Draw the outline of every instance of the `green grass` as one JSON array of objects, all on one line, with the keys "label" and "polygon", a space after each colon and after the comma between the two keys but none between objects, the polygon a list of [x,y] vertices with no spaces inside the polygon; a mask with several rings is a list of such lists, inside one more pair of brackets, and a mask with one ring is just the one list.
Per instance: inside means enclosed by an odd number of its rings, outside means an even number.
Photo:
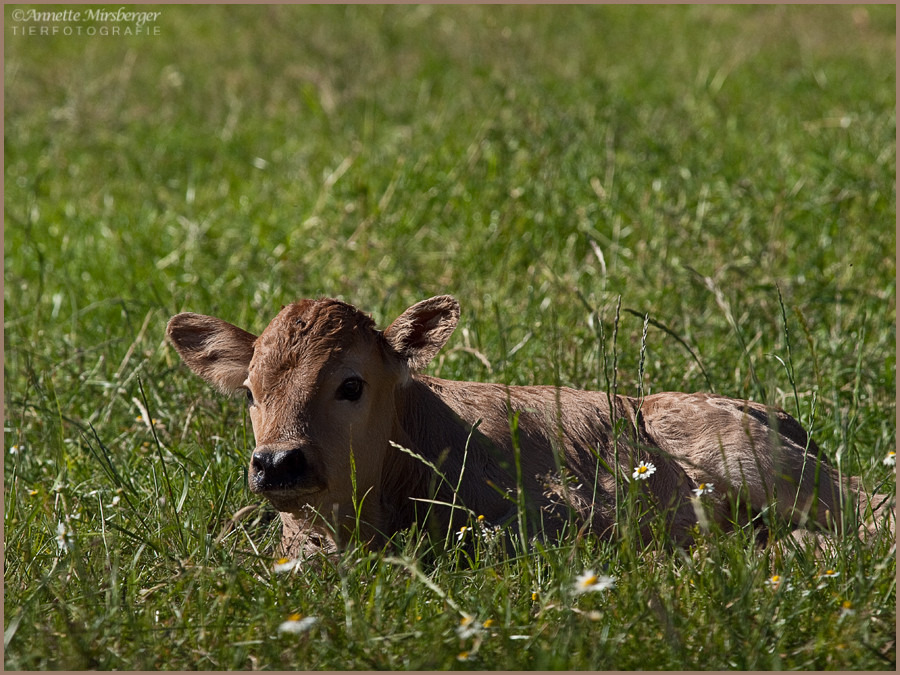
[{"label": "green grass", "polygon": [[[218,397],[186,369],[164,339],[165,321],[180,310],[207,312],[259,332],[282,305],[300,297],[336,296],[371,312],[382,327],[415,301],[440,292],[456,295],[463,307],[460,328],[429,371],[442,377],[606,389],[614,353],[619,393],[705,390],[777,404],[800,417],[833,463],[891,492],[895,476],[881,461],[895,446],[895,380],[895,7],[889,6],[636,7],[372,6],[161,8],[159,37],[16,36],[11,6],[5,7],[4,471],[5,668],[191,669],[443,669],[894,669],[897,565],[891,536],[841,540],[823,561],[783,548],[758,549],[747,536],[709,534],[688,552],[572,538],[515,556],[484,549],[470,565],[459,552],[414,557],[416,538],[388,553],[351,549],[334,562],[284,575],[273,573],[275,529],[252,516],[229,531],[230,516],[255,499],[246,489],[245,466],[254,441],[243,402]],[[574,577],[586,568],[616,577],[615,589],[574,597]],[[294,612],[319,621],[303,635],[278,634],[278,625]],[[477,636],[458,636],[462,612],[492,623]],[[776,592],[765,581],[775,573],[791,582]],[[69,534],[65,551],[56,540],[60,522]]]}]

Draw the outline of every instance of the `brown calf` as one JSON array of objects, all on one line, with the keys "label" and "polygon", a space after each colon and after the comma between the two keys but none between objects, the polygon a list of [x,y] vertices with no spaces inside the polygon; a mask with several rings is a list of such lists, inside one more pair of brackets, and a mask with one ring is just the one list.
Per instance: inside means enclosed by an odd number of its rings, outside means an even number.
[{"label": "brown calf", "polygon": [[[380,543],[430,513],[430,525],[456,529],[470,514],[483,515],[489,523],[518,525],[517,495],[523,495],[529,531],[554,536],[571,520],[605,537],[614,533],[616,485],[629,481],[640,462],[652,463],[656,470],[637,486],[664,517],[674,540],[686,543],[698,516],[692,492],[702,484],[714,484],[714,492],[703,497],[713,519],[725,528],[751,521],[765,508],[794,527],[812,523],[825,530],[840,522],[843,500],[856,489],[852,479],[842,485],[799,423],[786,413],[751,402],[709,394],[661,393],[640,399],[550,386],[513,386],[444,380],[419,374],[449,338],[459,320],[459,304],[451,296],[439,296],[411,306],[384,331],[377,330],[372,319],[352,306],[336,300],[302,300],[284,308],[258,337],[217,318],[188,313],[172,317],[166,333],[188,367],[224,393],[246,390],[256,443],[249,469],[249,489],[267,498],[281,512],[285,553],[296,554],[309,532],[341,546],[356,527],[365,540]],[[642,537],[650,537],[649,527],[642,525]]]}]

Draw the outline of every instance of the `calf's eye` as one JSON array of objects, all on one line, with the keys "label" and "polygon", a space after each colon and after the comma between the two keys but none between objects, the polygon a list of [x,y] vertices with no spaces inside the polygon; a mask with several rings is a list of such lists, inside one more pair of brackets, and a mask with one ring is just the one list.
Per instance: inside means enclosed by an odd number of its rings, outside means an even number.
[{"label": "calf's eye", "polygon": [[363,380],[357,377],[351,377],[344,380],[338,388],[336,395],[336,398],[340,400],[356,401],[361,397],[364,383]]},{"label": "calf's eye", "polygon": [[249,404],[249,405],[253,405],[254,403],[254,398],[252,393],[250,389],[248,387],[246,390],[246,397]]}]

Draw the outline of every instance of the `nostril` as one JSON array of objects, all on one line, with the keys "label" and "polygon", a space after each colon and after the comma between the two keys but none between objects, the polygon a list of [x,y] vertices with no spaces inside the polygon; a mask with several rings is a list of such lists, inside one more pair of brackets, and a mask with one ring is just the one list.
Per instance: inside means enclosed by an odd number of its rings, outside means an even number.
[{"label": "nostril", "polygon": [[251,459],[251,487],[256,491],[260,491],[291,487],[302,479],[307,468],[307,463],[302,450],[297,449],[289,450],[258,450],[253,453]]},{"label": "nostril", "polygon": [[264,474],[272,468],[273,453],[265,451],[254,451],[251,460],[251,467],[254,472],[258,474]]},{"label": "nostril", "polygon": [[303,451],[297,449],[275,452],[274,455],[271,469],[275,474],[280,482],[289,483],[299,478],[303,473],[306,467],[306,462]]}]

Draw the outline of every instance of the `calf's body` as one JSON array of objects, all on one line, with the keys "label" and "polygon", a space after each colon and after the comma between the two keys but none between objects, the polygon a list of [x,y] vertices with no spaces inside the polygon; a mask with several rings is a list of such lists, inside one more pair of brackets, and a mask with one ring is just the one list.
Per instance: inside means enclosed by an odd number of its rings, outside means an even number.
[{"label": "calf's body", "polygon": [[[179,314],[169,321],[168,336],[189,367],[223,392],[246,390],[256,442],[249,469],[250,490],[267,497],[282,514],[284,552],[296,555],[311,534],[340,546],[355,529],[365,539],[378,544],[411,525],[456,529],[474,514],[494,524],[519,526],[518,503],[524,501],[528,533],[555,536],[568,524],[610,537],[615,533],[615,495],[641,461],[652,463],[657,470],[636,486],[662,516],[675,541],[687,542],[698,515],[692,492],[703,483],[716,486],[703,500],[713,519],[726,528],[749,521],[766,508],[793,526],[815,525],[827,529],[840,521],[842,505],[856,485],[840,481],[798,422],[784,412],[753,403],[710,394],[661,393],[640,399],[559,387],[506,385],[443,380],[418,373],[448,340],[459,318],[458,303],[447,295],[414,304],[382,332],[359,309],[335,300],[304,300],[285,307],[258,338],[221,320],[196,314]],[[638,523],[643,537],[650,537],[649,527]]]}]

